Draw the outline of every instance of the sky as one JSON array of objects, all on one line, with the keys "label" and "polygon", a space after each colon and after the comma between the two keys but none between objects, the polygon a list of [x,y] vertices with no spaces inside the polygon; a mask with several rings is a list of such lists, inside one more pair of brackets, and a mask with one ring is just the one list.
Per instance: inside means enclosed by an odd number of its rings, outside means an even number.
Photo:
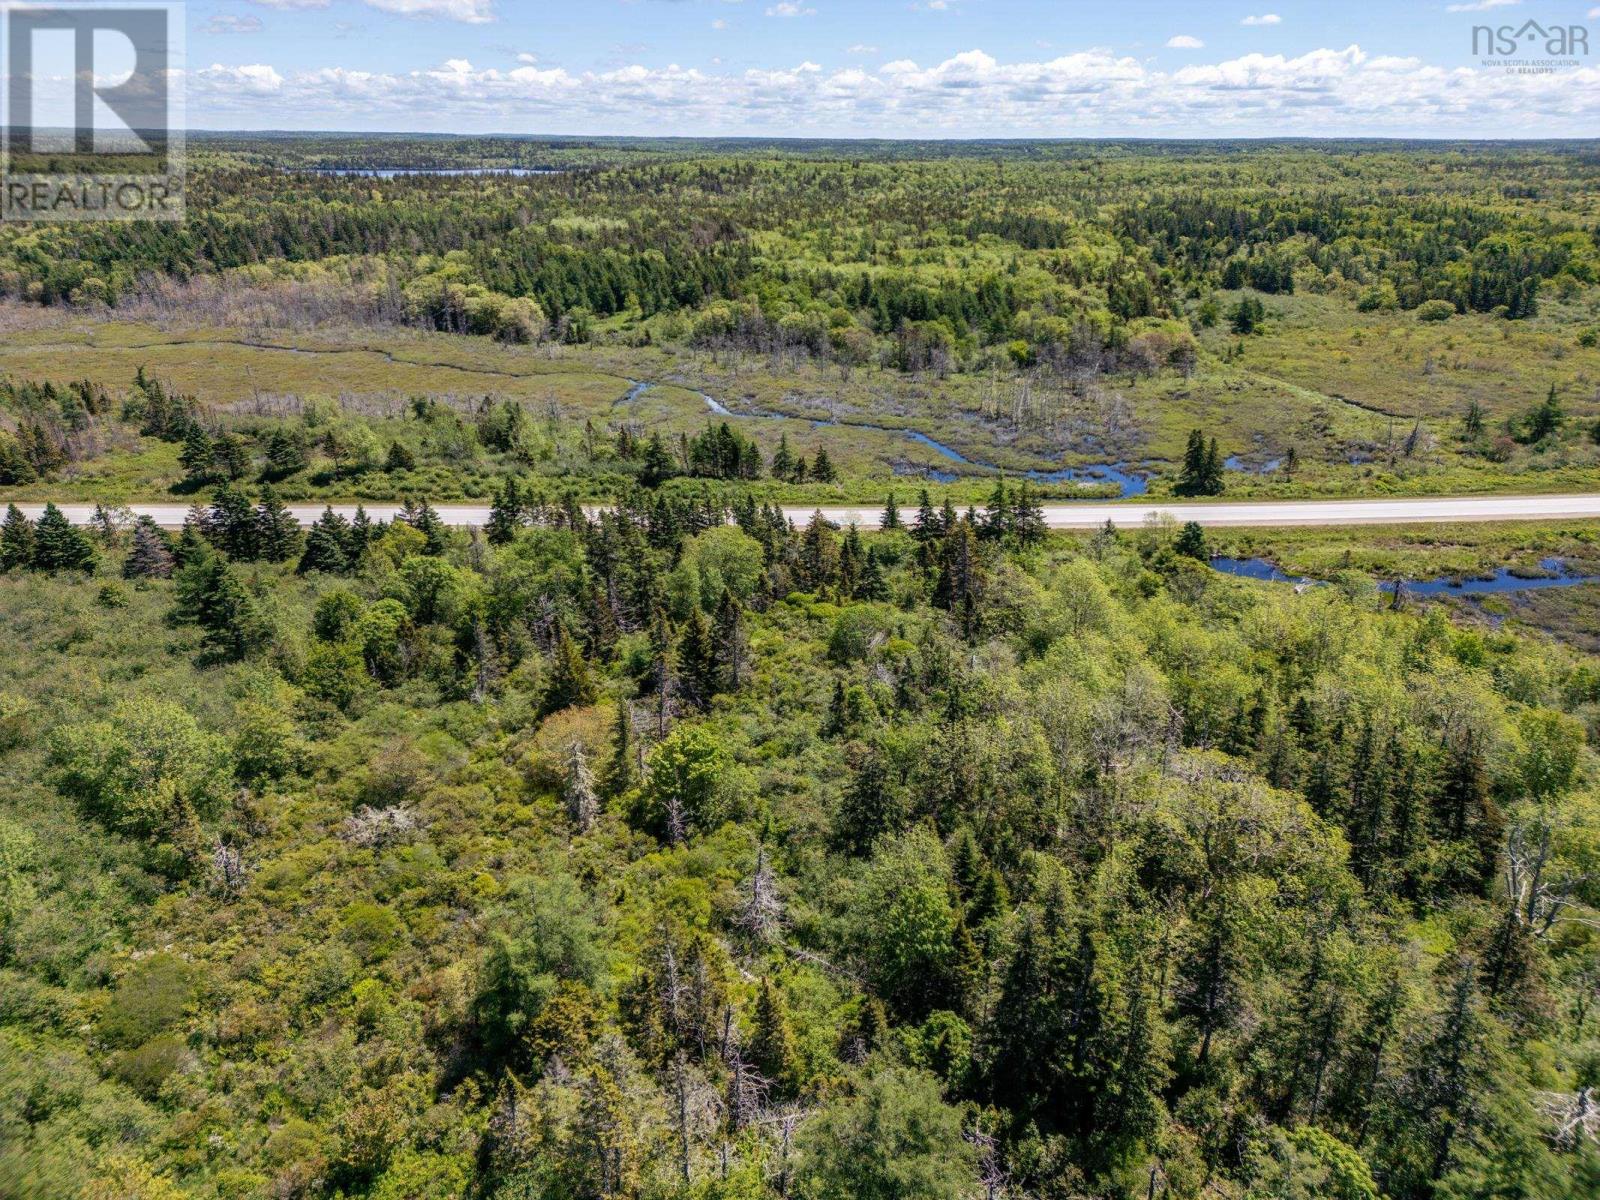
[{"label": "sky", "polygon": [[[1523,138],[1600,136],[1600,5],[1552,0],[1244,0],[437,0],[190,0],[187,6],[188,126],[197,129],[295,129],[587,135],[886,137],[1194,137],[1339,136]],[[1578,27],[1594,49],[1559,56],[1550,70],[1520,72],[1472,41],[1474,26],[1522,28],[1530,18],[1542,27]],[[1549,57],[1534,38],[1518,57]]]}]

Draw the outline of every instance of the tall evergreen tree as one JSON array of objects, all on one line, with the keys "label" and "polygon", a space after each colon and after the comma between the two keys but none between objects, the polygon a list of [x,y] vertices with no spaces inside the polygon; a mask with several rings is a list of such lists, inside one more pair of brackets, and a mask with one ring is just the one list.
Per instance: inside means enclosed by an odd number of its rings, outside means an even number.
[{"label": "tall evergreen tree", "polygon": [[582,652],[563,624],[558,629],[553,649],[551,674],[545,689],[541,710],[546,715],[568,707],[592,704],[596,700],[597,690]]},{"label": "tall evergreen tree", "polygon": [[255,510],[243,493],[230,483],[225,482],[215,489],[203,531],[214,545],[234,561],[250,561],[259,557],[259,527]]},{"label": "tall evergreen tree", "polygon": [[313,570],[331,574],[342,574],[351,569],[350,546],[350,528],[344,517],[326,506],[323,514],[310,526],[296,572],[303,574]]},{"label": "tall evergreen tree", "polygon": [[903,528],[903,524],[895,493],[891,490],[887,496],[881,520],[880,528],[885,531],[898,530]]},{"label": "tall evergreen tree", "polygon": [[262,488],[256,512],[256,546],[259,557],[270,562],[285,562],[299,553],[301,539],[299,524],[269,484]]},{"label": "tall evergreen tree", "polygon": [[683,692],[691,703],[702,710],[707,708],[718,689],[718,675],[715,649],[710,627],[699,608],[694,607],[684,622],[678,643],[678,658],[680,678]]},{"label": "tall evergreen tree", "polygon": [[765,976],[761,981],[753,1016],[751,1033],[746,1049],[749,1061],[772,1086],[780,1099],[795,1095],[800,1083],[800,1061],[796,1042],[783,993]]},{"label": "tall evergreen tree", "polygon": [[637,752],[634,741],[630,704],[626,698],[619,698],[612,742],[612,751],[604,781],[605,795],[614,798],[628,791],[639,782]]},{"label": "tall evergreen tree", "polygon": [[133,530],[131,547],[123,565],[124,578],[167,578],[172,575],[175,563],[169,539],[149,516],[139,518]]},{"label": "tall evergreen tree", "polygon": [[0,570],[31,567],[34,556],[34,524],[24,516],[15,503],[8,505],[6,517],[0,528]]},{"label": "tall evergreen tree", "polygon": [[48,503],[34,528],[32,566],[36,569],[52,573],[58,571],[92,571],[96,562],[95,550],[89,539],[71,523],[54,503]]}]

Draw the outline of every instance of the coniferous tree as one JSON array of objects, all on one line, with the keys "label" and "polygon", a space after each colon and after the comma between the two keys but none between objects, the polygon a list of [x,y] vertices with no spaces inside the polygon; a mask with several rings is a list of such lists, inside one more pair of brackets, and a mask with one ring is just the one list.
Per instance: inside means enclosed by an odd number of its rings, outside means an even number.
[{"label": "coniferous tree", "polygon": [[360,566],[363,559],[376,534],[373,523],[368,516],[363,505],[358,504],[350,523],[347,544],[347,554],[349,562],[349,568],[353,570]]},{"label": "coniferous tree", "polygon": [[344,574],[352,568],[350,553],[350,528],[345,519],[327,506],[322,515],[310,526],[297,568],[298,573],[318,571],[330,574]]},{"label": "coniferous tree", "polygon": [[416,457],[406,444],[398,440],[390,444],[386,454],[384,467],[385,473],[391,473],[414,470],[416,466]]},{"label": "coniferous tree", "polygon": [[780,435],[780,441],[771,463],[771,471],[773,478],[786,481],[790,479],[793,473],[795,460],[789,446],[786,433]]},{"label": "coniferous tree", "polygon": [[874,602],[881,602],[889,599],[889,592],[877,546],[868,549],[856,595],[859,599]]},{"label": "coniferous tree", "polygon": [[206,657],[218,661],[238,661],[266,644],[270,637],[270,630],[258,604],[241,582],[225,557],[203,544],[175,573],[179,618],[197,624],[203,631],[203,650]]},{"label": "coniferous tree", "polygon": [[612,742],[612,754],[605,776],[605,792],[608,797],[614,798],[628,791],[637,784],[639,778],[637,756],[633,735],[631,709],[627,698],[620,698],[618,704]]},{"label": "coniferous tree", "polygon": [[36,569],[52,573],[58,571],[92,571],[96,561],[94,547],[82,531],[73,526],[56,505],[48,502],[34,529],[31,565]]},{"label": "coniferous tree", "polygon": [[717,682],[718,673],[715,649],[710,628],[699,607],[691,608],[678,641],[679,675],[683,692],[691,703],[702,710],[707,708],[718,689]]},{"label": "coniferous tree", "polygon": [[912,529],[912,536],[919,542],[926,543],[936,540],[940,534],[940,526],[939,517],[932,505],[928,491],[924,488],[920,491],[918,511]]},{"label": "coniferous tree", "polygon": [[859,531],[856,525],[852,524],[847,531],[841,545],[838,559],[839,565],[839,587],[846,597],[854,597],[857,593],[866,558]]},{"label": "coniferous tree", "polygon": [[980,625],[981,614],[980,609],[985,583],[985,569],[982,562],[976,534],[971,521],[963,519],[956,523],[941,545],[938,573],[932,602],[957,616],[965,637],[974,638]]},{"label": "coniferous tree", "polygon": [[652,434],[644,453],[640,475],[640,481],[646,488],[654,488],[679,473],[677,468],[659,432]]},{"label": "coniferous tree", "polygon": [[269,562],[284,562],[295,556],[300,549],[301,537],[298,523],[269,484],[263,487],[256,511],[256,549],[259,557]]},{"label": "coniferous tree", "polygon": [[215,546],[235,561],[250,561],[259,557],[259,526],[255,510],[243,493],[230,483],[224,482],[213,492],[212,501],[203,530]]},{"label": "coniferous tree", "polygon": [[713,631],[717,691],[736,692],[743,686],[748,673],[749,639],[743,607],[728,589],[724,588],[714,616]]},{"label": "coniferous tree", "polygon": [[1204,562],[1210,559],[1203,527],[1198,522],[1190,521],[1184,524],[1174,542],[1174,550],[1179,554]]},{"label": "coniferous tree", "polygon": [[249,473],[251,465],[250,455],[243,439],[235,434],[230,433],[222,436],[215,441],[212,448],[212,461],[214,468],[231,480],[237,481]]},{"label": "coniferous tree", "polygon": [[149,516],[139,518],[133,530],[131,547],[123,565],[124,578],[167,578],[172,575],[175,563],[169,539]]},{"label": "coniferous tree", "polygon": [[806,591],[818,591],[833,585],[838,578],[839,558],[837,543],[832,527],[818,509],[813,514],[802,538],[797,569],[797,581]]},{"label": "coniferous tree", "polygon": [[596,700],[597,691],[580,648],[564,626],[559,626],[554,646],[551,676],[546,687],[541,707],[542,713],[546,715],[568,707],[592,704]]},{"label": "coniferous tree", "polygon": [[289,432],[279,429],[269,433],[266,440],[266,461],[263,473],[266,478],[280,480],[305,469],[307,465],[305,450],[299,438]]},{"label": "coniferous tree", "polygon": [[26,568],[32,565],[34,556],[34,526],[14,503],[8,505],[6,517],[0,528],[0,570],[15,568]]},{"label": "coniferous tree", "polygon": [[891,490],[887,496],[881,520],[880,527],[883,531],[898,530],[904,527],[895,493]]},{"label": "coniferous tree", "polygon": [[186,480],[192,484],[203,484],[212,477],[214,464],[212,440],[199,423],[191,424],[184,439],[184,446],[179,456],[180,465],[184,468]]},{"label": "coniferous tree", "polygon": [[978,528],[979,535],[985,539],[1001,540],[1010,532],[1012,525],[1012,516],[1011,503],[1007,493],[1003,474],[997,480],[982,521]]},{"label": "coniferous tree", "polygon": [[485,535],[490,543],[496,545],[510,544],[524,520],[525,502],[515,477],[507,477],[502,486],[495,494],[489,519],[485,527]]},{"label": "coniferous tree", "polygon": [[792,1096],[798,1088],[800,1081],[800,1064],[796,1041],[783,994],[768,978],[763,978],[757,997],[750,1036],[746,1049],[749,1061],[772,1086],[780,1098]]},{"label": "coniferous tree", "polygon": [[832,483],[836,481],[837,474],[825,447],[819,447],[810,470],[810,477],[820,483]]},{"label": "coniferous tree", "polygon": [[425,536],[424,554],[436,557],[443,556],[447,547],[447,539],[445,526],[429,502],[424,499],[414,504],[412,514],[407,522]]},{"label": "coniferous tree", "polygon": [[1025,549],[1043,542],[1048,530],[1043,509],[1032,486],[1025,480],[1021,485],[1013,501],[1011,531],[1017,544]]}]

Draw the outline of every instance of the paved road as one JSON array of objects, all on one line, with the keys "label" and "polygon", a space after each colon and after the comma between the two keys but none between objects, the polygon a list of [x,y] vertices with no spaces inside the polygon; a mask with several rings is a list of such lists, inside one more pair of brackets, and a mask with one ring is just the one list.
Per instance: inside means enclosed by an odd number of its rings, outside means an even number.
[{"label": "paved road", "polygon": [[[1444,497],[1336,500],[1224,502],[1080,502],[1044,505],[1045,521],[1053,529],[1093,529],[1109,520],[1121,528],[1139,526],[1151,513],[1167,514],[1179,522],[1196,521],[1205,526],[1318,526],[1527,520],[1561,518],[1600,518],[1600,494]],[[439,515],[448,525],[479,526],[487,522],[490,510],[485,505],[436,505]],[[828,506],[821,509],[826,517],[841,524],[858,523],[864,529],[876,528],[881,512],[873,507]],[[152,516],[162,525],[176,527],[182,524],[189,506],[170,504],[131,504],[133,513]],[[66,503],[59,506],[72,522],[87,523],[93,514],[93,504]],[[322,513],[323,505],[289,505],[289,511],[304,525]],[[399,506],[369,503],[365,509],[374,520],[394,518]],[[787,508],[784,512],[799,524],[807,522],[811,508]],[[43,504],[18,504],[25,514],[35,518],[42,512]],[[354,504],[339,504],[333,508],[347,517],[355,512]]]}]

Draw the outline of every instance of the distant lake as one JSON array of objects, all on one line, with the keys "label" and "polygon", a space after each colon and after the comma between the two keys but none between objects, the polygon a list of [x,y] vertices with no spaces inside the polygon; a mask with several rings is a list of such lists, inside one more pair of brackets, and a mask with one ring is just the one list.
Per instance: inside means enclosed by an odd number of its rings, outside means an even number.
[{"label": "distant lake", "polygon": [[306,173],[339,176],[359,176],[383,178],[417,175],[456,176],[487,175],[528,176],[546,175],[561,173],[559,169],[547,168],[502,167],[439,168],[385,167],[309,167],[305,168],[285,168]]}]

